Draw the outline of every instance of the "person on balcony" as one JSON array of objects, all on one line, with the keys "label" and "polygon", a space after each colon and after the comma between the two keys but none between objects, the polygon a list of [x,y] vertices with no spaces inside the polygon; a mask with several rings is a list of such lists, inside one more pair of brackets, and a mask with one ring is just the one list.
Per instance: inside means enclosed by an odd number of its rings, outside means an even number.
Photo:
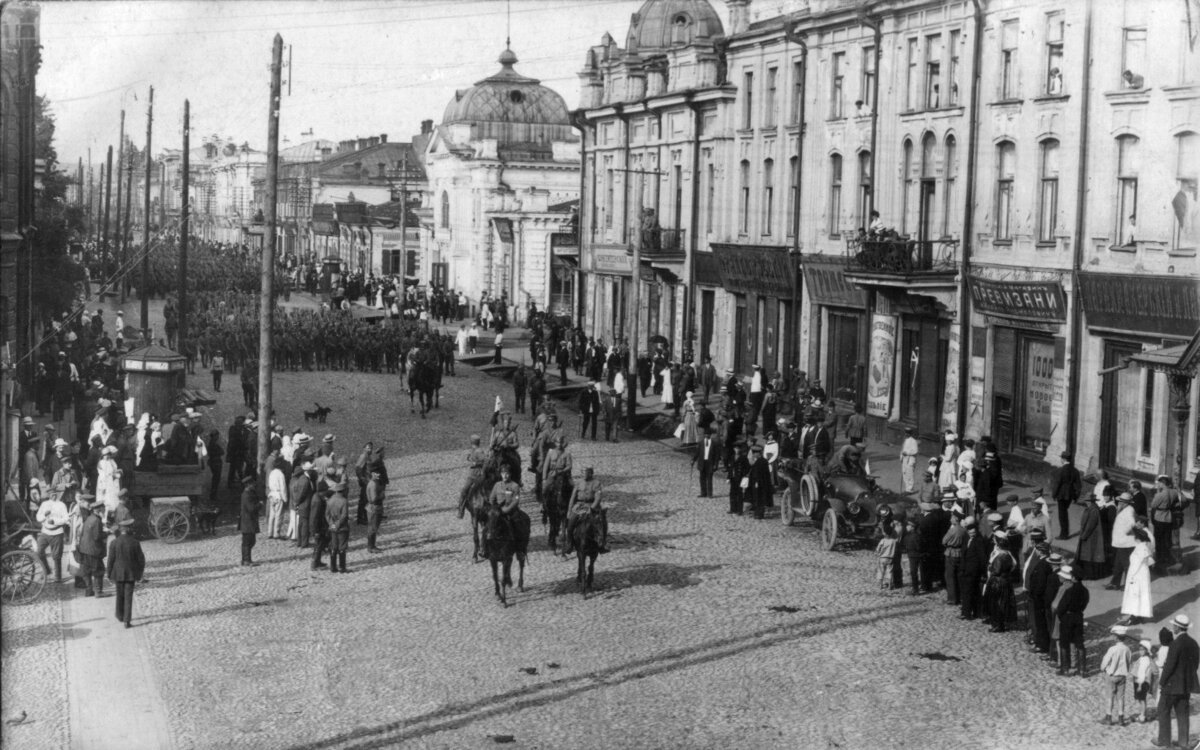
[{"label": "person on balcony", "polygon": [[645,208],[642,213],[641,224],[641,236],[642,248],[645,250],[655,250],[659,249],[661,229],[657,219],[655,210],[652,208]]}]

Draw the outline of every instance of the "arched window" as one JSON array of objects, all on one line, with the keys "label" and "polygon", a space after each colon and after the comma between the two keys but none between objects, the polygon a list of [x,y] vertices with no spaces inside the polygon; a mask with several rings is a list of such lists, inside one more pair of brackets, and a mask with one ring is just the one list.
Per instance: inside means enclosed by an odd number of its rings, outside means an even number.
[{"label": "arched window", "polygon": [[1057,221],[1058,211],[1059,141],[1054,139],[1047,139],[1041,143],[1040,154],[1040,183],[1038,225],[1038,241],[1042,243],[1053,243],[1060,232]]},{"label": "arched window", "polygon": [[772,219],[774,207],[773,201],[774,185],[774,163],[772,159],[766,159],[763,164],[763,193],[762,216],[762,235],[768,235],[772,234]]},{"label": "arched window", "polygon": [[1013,184],[1015,173],[1015,144],[1010,141],[1002,141],[997,146],[997,173],[995,239],[1002,241],[1011,241],[1012,237],[1013,189]]},{"label": "arched window", "polygon": [[750,163],[747,159],[740,162],[739,176],[740,182],[739,229],[740,234],[749,234],[749,210],[750,188]]},{"label": "arched window", "polygon": [[927,133],[922,139],[921,162],[921,174],[922,178],[935,178],[935,152],[936,144],[935,139],[932,133]]},{"label": "arched window", "polygon": [[831,238],[838,238],[840,230],[842,176],[842,155],[834,153],[830,158],[830,185],[828,231]]},{"label": "arched window", "polygon": [[449,229],[450,225],[450,205],[448,193],[447,191],[443,191],[441,195],[440,220],[440,224],[441,228]]},{"label": "arched window", "polygon": [[900,223],[900,234],[907,234],[910,226],[909,219],[910,208],[913,202],[913,145],[911,139],[906,139],[903,143],[902,178],[902,201]]},{"label": "arched window", "polygon": [[871,224],[869,215],[872,186],[871,165],[871,154],[868,150],[858,153],[858,198],[857,213],[858,227],[863,230]]},{"label": "arched window", "polygon": [[944,194],[942,236],[947,237],[952,235],[956,226],[956,190],[957,166],[956,140],[953,135],[948,135],[945,141],[944,152]]},{"label": "arched window", "polygon": [[1139,139],[1133,136],[1122,136],[1117,139],[1117,186],[1115,214],[1116,222],[1114,233],[1118,246],[1130,246],[1134,244],[1137,219],[1139,156]]}]

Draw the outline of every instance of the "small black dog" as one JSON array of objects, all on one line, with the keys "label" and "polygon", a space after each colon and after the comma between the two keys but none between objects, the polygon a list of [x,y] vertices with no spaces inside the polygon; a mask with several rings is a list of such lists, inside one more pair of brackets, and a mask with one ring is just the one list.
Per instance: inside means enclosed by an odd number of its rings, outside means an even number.
[{"label": "small black dog", "polygon": [[320,423],[325,423],[328,415],[332,412],[331,408],[322,406],[318,403],[314,402],[318,408],[314,411],[304,411],[304,417],[306,422],[316,419]]}]

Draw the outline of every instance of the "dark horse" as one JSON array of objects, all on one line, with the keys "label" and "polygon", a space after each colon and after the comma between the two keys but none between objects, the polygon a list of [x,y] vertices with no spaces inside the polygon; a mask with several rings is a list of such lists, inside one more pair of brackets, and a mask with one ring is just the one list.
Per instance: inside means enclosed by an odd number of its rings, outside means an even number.
[{"label": "dark horse", "polygon": [[510,477],[519,478],[519,457],[515,458],[516,470],[514,470],[512,452],[508,451],[494,452],[484,465],[482,474],[468,481],[461,490],[460,500],[466,513],[470,514],[473,537],[473,561],[478,562],[480,558],[480,528],[486,524],[486,504],[492,489],[501,478],[500,467],[507,464],[510,471]]},{"label": "dark horse", "polygon": [[581,592],[585,598],[592,589],[595,562],[600,550],[601,519],[594,512],[588,512],[579,516],[576,520],[572,535],[572,541],[576,552],[578,565],[577,572],[577,581],[580,585]]},{"label": "dark horse", "polygon": [[[504,516],[496,506],[489,505],[483,539],[484,553],[491,564],[495,594],[504,606],[507,607],[507,589],[513,585],[511,577],[511,568],[514,555],[517,559],[519,565],[518,590],[524,592],[523,575],[527,557],[531,523],[529,516],[518,508],[512,512],[511,516]],[[501,565],[503,569],[502,579],[500,571]]]},{"label": "dark horse", "polygon": [[573,489],[569,475],[565,472],[559,474],[543,485],[540,500],[543,522],[549,524],[548,537],[548,544],[553,553],[557,553],[560,530],[565,522]]},{"label": "dark horse", "polygon": [[407,386],[410,397],[410,413],[415,412],[415,402],[419,397],[422,420],[427,412],[438,406],[441,383],[440,366],[418,361],[409,364],[407,374]]}]

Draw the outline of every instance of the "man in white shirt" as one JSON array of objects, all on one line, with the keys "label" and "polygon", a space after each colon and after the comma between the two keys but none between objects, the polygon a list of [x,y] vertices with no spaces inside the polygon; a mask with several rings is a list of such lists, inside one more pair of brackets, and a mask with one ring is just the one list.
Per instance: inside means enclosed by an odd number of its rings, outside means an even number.
[{"label": "man in white shirt", "polygon": [[1136,540],[1132,534],[1135,523],[1135,514],[1132,502],[1132,495],[1128,492],[1122,492],[1119,496],[1117,502],[1117,514],[1113,522],[1111,538],[1114,551],[1113,576],[1105,588],[1109,590],[1124,590],[1124,577],[1128,570],[1131,553],[1136,544]]},{"label": "man in white shirt", "polygon": [[267,488],[268,498],[268,538],[287,538],[287,534],[281,529],[283,522],[283,511],[288,502],[288,485],[286,477],[280,463],[277,463],[268,476]]},{"label": "man in white shirt", "polygon": [[69,515],[66,506],[55,494],[50,494],[39,506],[35,520],[42,526],[37,538],[37,552],[48,576],[50,571],[46,558],[47,549],[53,558],[55,582],[59,583],[63,582],[62,571],[62,560],[65,528],[69,522]]},{"label": "man in white shirt", "polygon": [[617,370],[613,380],[612,389],[616,394],[616,405],[618,416],[617,427],[625,422],[625,411],[623,407],[626,384],[625,370],[622,368]]},{"label": "man in white shirt", "polygon": [[918,441],[915,437],[915,429],[908,426],[905,430],[906,436],[903,442],[900,456],[903,488],[904,493],[910,493],[915,491],[915,469],[917,456],[920,450]]}]

